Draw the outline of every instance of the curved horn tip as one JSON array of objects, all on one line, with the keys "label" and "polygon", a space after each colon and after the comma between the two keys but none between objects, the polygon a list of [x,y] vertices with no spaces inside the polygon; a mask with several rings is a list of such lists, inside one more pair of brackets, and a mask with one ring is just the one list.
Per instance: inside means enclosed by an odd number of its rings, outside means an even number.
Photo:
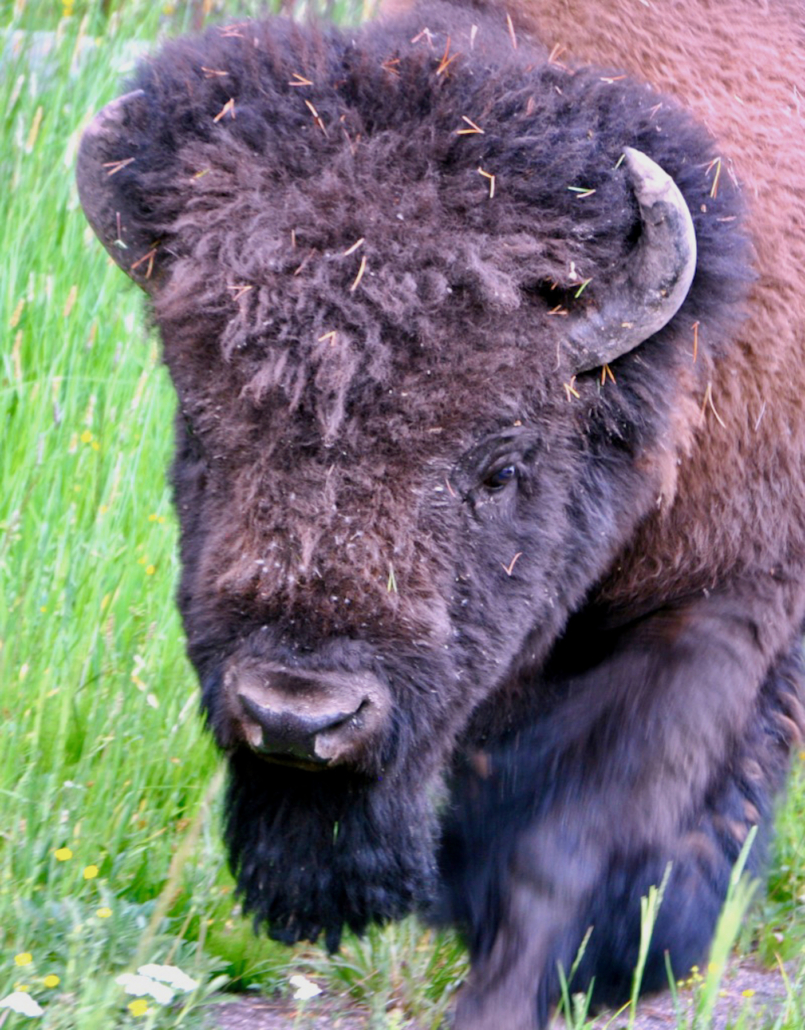
[{"label": "curved horn tip", "polygon": [[624,148],[624,156],[627,172],[639,209],[643,231],[619,286],[620,296],[605,297],[598,310],[587,311],[568,326],[568,339],[576,353],[575,371],[584,371],[612,361],[634,349],[665,326],[673,317],[684,302],[694,277],[697,255],[695,228],[689,207],[677,184],[654,160],[635,148]]},{"label": "curved horn tip", "polygon": [[650,277],[652,265],[665,278],[672,294],[667,305],[663,304],[667,311],[669,320],[684,300],[692,281],[696,266],[697,254],[696,234],[692,216],[686,200],[674,179],[658,164],[641,151],[626,147],[624,152],[627,169],[640,210],[647,238],[641,254]]},{"label": "curved horn tip", "polygon": [[83,135],[96,136],[102,135],[110,131],[116,131],[122,123],[124,112],[132,101],[145,96],[144,90],[138,89],[123,95],[111,101],[95,114],[85,129]]},{"label": "curved horn tip", "polygon": [[642,152],[633,148],[625,147],[624,152],[625,162],[638,200],[652,202],[670,191],[677,188],[672,178],[654,161]]}]

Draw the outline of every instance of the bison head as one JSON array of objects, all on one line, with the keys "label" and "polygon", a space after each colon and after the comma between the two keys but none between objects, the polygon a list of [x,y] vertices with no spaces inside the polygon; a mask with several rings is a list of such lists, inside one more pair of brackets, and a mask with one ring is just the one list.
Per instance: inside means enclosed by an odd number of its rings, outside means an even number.
[{"label": "bison head", "polygon": [[[719,310],[732,287],[721,266],[736,238],[733,193],[708,197],[709,141],[683,115],[640,85],[548,63],[536,45],[512,48],[504,21],[433,4],[427,13],[345,34],[296,27],[282,20],[213,30],[200,39],[175,42],[141,68],[130,92],[97,115],[82,139],[78,176],[84,211],[114,260],[146,290],[178,397],[174,486],[182,533],[180,605],[211,728],[232,762],[226,836],[246,907],[281,940],[325,937],[335,948],[342,928],[397,916],[433,892],[439,814],[450,801],[446,775],[459,752],[476,751],[540,711],[539,670],[571,614],[609,571],[645,513],[670,495],[689,432],[672,413],[688,408],[718,341],[693,364],[690,326]],[[701,254],[695,280],[695,221]]]}]

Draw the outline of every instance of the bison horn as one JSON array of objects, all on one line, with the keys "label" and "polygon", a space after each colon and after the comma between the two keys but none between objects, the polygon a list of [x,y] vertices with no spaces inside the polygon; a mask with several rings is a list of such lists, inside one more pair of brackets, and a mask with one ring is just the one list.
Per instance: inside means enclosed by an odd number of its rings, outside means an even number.
[{"label": "bison horn", "polygon": [[153,280],[155,241],[139,223],[132,198],[126,190],[125,175],[117,176],[137,157],[134,136],[138,135],[147,116],[144,91],[136,90],[114,100],[97,113],[84,131],[79,148],[77,167],[77,183],[80,201],[90,225],[116,264],[144,289],[150,289]]},{"label": "bison horn", "polygon": [[662,168],[640,151],[626,147],[625,162],[638,204],[642,223],[642,232],[634,253],[620,280],[614,284],[612,298],[605,301],[597,311],[587,311],[570,323],[568,336],[575,372],[583,372],[610,362],[634,349],[665,326],[683,304],[694,276],[697,250],[694,226],[687,204],[675,182]]}]

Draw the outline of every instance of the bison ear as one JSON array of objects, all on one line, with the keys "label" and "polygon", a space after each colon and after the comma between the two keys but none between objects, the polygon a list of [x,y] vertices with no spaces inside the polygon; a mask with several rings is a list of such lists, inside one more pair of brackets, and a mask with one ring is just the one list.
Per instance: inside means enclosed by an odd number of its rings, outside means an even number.
[{"label": "bison ear", "polygon": [[640,151],[626,147],[625,162],[638,205],[642,224],[641,235],[627,266],[610,295],[597,310],[587,310],[569,323],[568,336],[575,372],[582,372],[609,363],[632,350],[664,327],[683,304],[694,276],[697,254],[695,233],[692,218],[686,202],[675,182],[662,168]]},{"label": "bison ear", "polygon": [[143,138],[143,131],[147,124],[148,112],[145,95],[141,89],[113,100],[95,116],[83,133],[79,149],[77,167],[77,184],[81,205],[93,230],[117,265],[146,291],[152,292],[157,280],[156,256],[157,241],[144,225],[138,203],[131,193],[132,176],[126,169],[137,161],[137,139]]}]

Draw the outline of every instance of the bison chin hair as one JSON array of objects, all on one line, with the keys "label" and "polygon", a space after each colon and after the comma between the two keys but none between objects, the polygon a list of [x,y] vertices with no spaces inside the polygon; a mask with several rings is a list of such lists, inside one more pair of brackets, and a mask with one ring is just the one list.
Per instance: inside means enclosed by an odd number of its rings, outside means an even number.
[{"label": "bison chin hair", "polygon": [[225,813],[225,841],[245,912],[253,914],[256,932],[264,925],[270,937],[290,945],[300,940],[315,942],[323,932],[328,950],[337,951],[344,925],[361,934],[370,922],[394,920],[432,900],[436,878],[434,858],[437,822],[432,798],[425,787],[420,793],[387,777],[374,781],[342,769],[314,772],[269,764],[243,748],[230,756],[230,775]]}]

